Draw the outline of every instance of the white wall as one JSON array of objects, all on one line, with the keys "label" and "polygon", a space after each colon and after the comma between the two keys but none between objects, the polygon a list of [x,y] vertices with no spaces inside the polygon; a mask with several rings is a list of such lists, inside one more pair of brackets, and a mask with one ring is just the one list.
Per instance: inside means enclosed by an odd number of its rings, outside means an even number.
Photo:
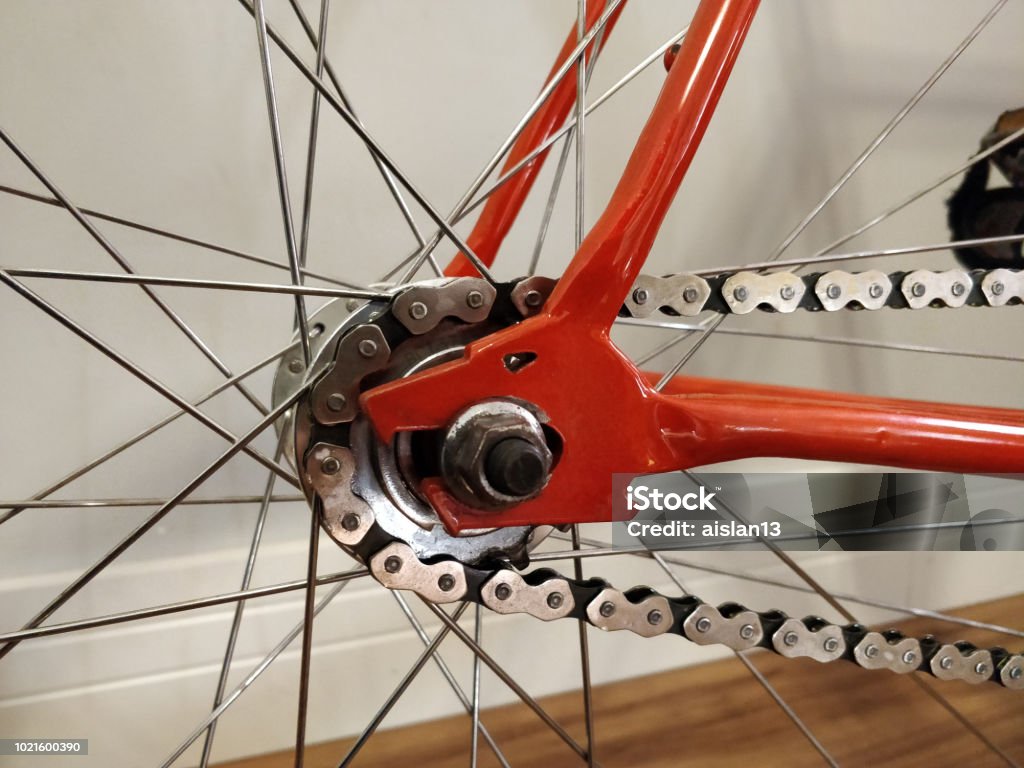
[{"label": "white wall", "polygon": [[[6,0],[0,30],[0,118],[4,127],[76,202],[285,261],[253,22],[236,3]],[[764,4],[709,134],[656,245],[648,271],[657,273],[764,258],[989,7],[990,2],[773,0]],[[335,0],[329,36],[331,57],[365,123],[438,208],[447,211],[531,101],[574,17],[575,2],[378,2]],[[0,665],[0,736],[89,737],[94,764],[151,765],[199,720],[212,694],[231,609],[217,610],[26,643]],[[8,291],[0,304],[3,381],[0,499],[24,498],[172,410],[166,402]],[[963,160],[1002,110],[1020,105],[1022,1],[1014,0],[791,251],[807,254]],[[719,337],[695,357],[692,373],[1022,406],[1015,366]],[[237,589],[256,510],[248,506],[179,508],[54,618],[65,620]],[[309,734],[316,741],[357,731],[415,657],[418,644],[391,600],[367,583],[350,587],[318,620]],[[414,244],[371,163],[341,121],[324,110],[309,265],[358,283],[371,281]],[[29,511],[0,529],[0,602],[3,628],[15,628],[145,516],[146,510]],[[200,396],[221,378],[135,288],[36,282],[32,287],[186,397]],[[808,558],[816,575],[833,588],[918,604],[952,605],[1012,591],[1020,557],[928,555],[849,557],[832,553]],[[729,325],[1020,352],[1021,312],[960,312],[952,329],[943,313],[748,318]],[[282,297],[166,288],[162,293],[235,370],[244,368],[289,340],[292,304]],[[186,419],[62,492],[68,497],[169,495],[217,454],[224,444],[203,427]],[[1,264],[116,272],[108,258],[66,214],[25,200],[0,198]],[[659,63],[587,121],[587,221],[599,215],[665,74]],[[218,758],[287,747],[293,734],[297,650],[292,650],[222,719]],[[499,658],[537,695],[577,685],[572,628],[490,616],[484,630]],[[284,282],[287,274],[104,224],[102,228],[142,273]],[[598,94],[687,21],[695,3],[643,0],[625,12],[592,79]],[[593,635],[595,676],[601,681],[714,657],[720,653],[663,638],[640,648],[633,637]],[[300,504],[274,507],[255,579],[264,585],[302,576],[306,517]],[[282,56],[274,59],[295,207],[299,209],[311,93]],[[286,596],[250,605],[234,668],[236,680],[301,616],[300,597]],[[858,248],[943,241],[945,188],[852,245]],[[755,606],[821,612],[814,601],[690,573],[690,587],[711,600],[739,599]],[[389,725],[456,711],[432,669],[388,721]],[[534,197],[507,242],[502,276],[512,276],[529,257],[544,193]],[[266,473],[241,456],[199,493],[260,493]],[[541,269],[557,275],[571,254],[571,195],[562,195]],[[618,559],[591,568],[621,585],[664,581],[649,565]],[[253,422],[253,410],[235,395],[214,400],[208,412],[236,432]],[[704,561],[762,573],[781,573],[770,557],[705,554]],[[284,0],[268,0],[268,17],[312,60]],[[10,152],[0,152],[0,183],[40,190]],[[644,351],[664,337],[631,329],[620,336],[629,350]],[[902,260],[899,267],[951,265],[948,253]],[[345,556],[324,544],[320,570],[347,568]],[[445,652],[465,680],[469,661],[454,644]],[[500,683],[486,679],[487,703],[510,700]],[[269,378],[255,377],[254,391],[267,392]]]}]

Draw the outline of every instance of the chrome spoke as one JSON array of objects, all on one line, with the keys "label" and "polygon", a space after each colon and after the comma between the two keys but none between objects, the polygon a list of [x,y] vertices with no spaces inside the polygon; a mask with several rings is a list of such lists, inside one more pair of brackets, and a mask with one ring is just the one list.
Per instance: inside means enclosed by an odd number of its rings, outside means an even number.
[{"label": "chrome spoke", "polygon": [[956,177],[978,163],[989,158],[994,153],[1024,136],[1024,128],[1021,128],[989,147],[974,154],[965,162],[949,172],[890,207],[849,233],[833,241],[813,254],[814,258],[825,255],[877,225]]},{"label": "chrome spoke", "polygon": [[[283,415],[306,391],[300,388],[281,403],[242,436],[235,439],[231,446],[172,497],[53,599],[21,629],[31,629],[38,626],[63,605],[152,528],[183,499],[187,497],[237,454],[251,441]],[[16,640],[5,643],[0,649],[0,658],[9,653],[20,642]]]},{"label": "chrome spoke", "polygon": [[[93,618],[54,624],[0,634],[0,643],[11,641],[19,642],[35,638],[89,630],[117,624],[147,619],[175,613],[185,612],[305,589],[308,581],[304,578],[274,585],[233,592],[209,597],[192,599],[149,608],[137,609]],[[353,570],[331,574],[318,578],[318,587],[347,581],[369,575],[365,568],[358,568]]]},{"label": "chrome spoke", "polygon": [[[253,571],[272,497],[272,493],[276,478],[276,474],[268,473],[263,496],[262,496],[252,539],[242,578],[240,590],[244,591],[249,588]],[[236,605],[231,624],[212,705],[213,709],[220,705],[223,698],[241,624],[245,603],[240,601]],[[209,762],[215,736],[217,721],[212,721],[205,737],[200,758],[200,768],[207,768]],[[283,452],[287,438],[287,430],[281,430],[275,452],[275,460],[279,460]]]},{"label": "chrome spoke", "polygon": [[[0,127],[0,138],[30,171],[118,265],[127,273],[132,274],[134,270],[131,264],[61,190],[56,185],[2,127]],[[142,290],[147,296],[179,329],[225,377],[233,377],[232,372],[180,316],[150,288],[143,286]],[[234,387],[262,414],[266,414],[267,410],[263,403],[240,382],[235,382]]]},{"label": "chrome spoke", "polygon": [[[263,0],[254,0],[254,18],[256,22],[257,36],[271,136],[279,198],[284,229],[285,242],[293,285],[301,285],[300,258],[296,242],[281,132],[279,116],[269,48]],[[313,359],[309,341],[308,320],[303,296],[296,294],[295,299],[296,326],[299,331],[305,365],[309,368]]]},{"label": "chrome spoke", "polygon": [[[319,91],[324,101],[339,114],[369,149],[408,191],[413,198],[472,263],[482,277],[492,283],[494,279],[487,267],[426,198],[363,126],[341,102],[329,91],[325,85],[284,40],[269,25],[266,29],[269,36],[286,56],[290,59],[303,76]],[[254,13],[254,6],[247,0],[238,0],[249,13]]]},{"label": "chrome spoke", "polygon": [[758,270],[776,267],[805,267],[823,263],[832,263],[957,249],[999,244],[1018,243],[1024,241],[1024,235],[1010,235],[951,241],[944,243],[871,250],[841,254],[828,253],[823,255],[785,260],[768,261],[739,266],[708,268],[691,272],[697,275],[714,275],[745,270]]},{"label": "chrome spoke", "polygon": [[[471,768],[477,768],[479,739],[480,717],[480,696],[481,692],[480,665],[480,659],[474,655],[472,666],[472,676],[473,696],[471,710],[471,757],[470,762]],[[482,633],[481,606],[478,602],[475,606],[474,615],[474,640],[478,646],[482,644]]]},{"label": "chrome spoke", "polygon": [[[75,499],[0,501],[0,509],[24,508],[29,509],[103,508],[150,506],[158,506],[167,500],[158,496],[148,498],[86,499]],[[259,495],[250,495],[246,496],[231,496],[191,499],[181,501],[181,506],[200,505],[232,505],[258,503],[264,498]],[[304,502],[306,497],[297,495],[277,495],[270,497],[270,502]]]},{"label": "chrome spoke", "polygon": [[[188,413],[222,437],[230,441],[237,440],[232,433],[132,362],[59,310],[0,269],[0,281],[8,286],[127,371]],[[243,444],[240,449],[296,487],[300,487],[298,479],[292,474],[255,449]]]},{"label": "chrome spoke", "polygon": [[[319,132],[320,93],[314,88],[311,112],[310,127],[306,162],[300,237],[298,247],[300,269],[306,265],[308,257],[308,242],[311,212],[316,154]],[[315,73],[318,79],[322,79],[324,72],[326,52],[326,37],[330,0],[321,0],[318,38],[315,44],[316,52]],[[293,7],[298,8],[298,3],[293,1]]]},{"label": "chrome spoke", "polygon": [[[0,517],[1,524],[16,516],[24,509],[37,504],[49,504],[41,500],[95,469],[187,413],[185,409],[180,409],[140,432],[84,465],[73,471],[45,489],[36,493],[27,505],[19,504]],[[296,346],[296,342],[282,349],[222,383],[191,404],[194,408],[208,401],[234,384],[235,380],[242,380],[281,358]],[[161,504],[166,500],[156,499],[155,504]],[[204,503],[202,499],[195,503]],[[8,505],[0,505],[1,508]]]},{"label": "chrome spoke", "polygon": [[[543,214],[528,271],[528,275],[535,275],[537,268],[568,160],[569,154],[573,146],[573,140],[576,126],[583,127],[585,115],[587,111],[585,97],[603,39],[603,30],[595,39],[595,53],[584,67],[585,75],[578,84],[577,106],[573,126],[566,134],[554,175]],[[577,198],[577,217],[576,228],[578,241],[582,241],[583,222],[582,218],[583,202],[582,193]],[[582,156],[582,145],[577,141],[577,174],[581,172],[583,167]],[[583,178],[577,178],[577,188],[583,190]],[[580,247],[577,241],[576,250]]]},{"label": "chrome spoke", "polygon": [[[98,211],[82,207],[78,209],[85,217],[106,221],[121,226],[212,251],[282,270],[291,270],[289,265],[242,251],[207,241]],[[9,186],[0,185],[0,192],[56,207],[63,207],[60,201],[55,198],[39,195]],[[301,271],[304,276],[337,285],[362,290],[360,286],[304,268]]]},{"label": "chrome spoke", "polygon": [[974,40],[988,25],[1008,0],[998,0],[984,17],[970,32],[909,100],[886,125],[829,190],[825,195],[782,241],[772,253],[768,260],[773,261],[779,258],[816,218],[828,204],[868,159],[939,80]]},{"label": "chrome spoke", "polygon": [[161,285],[175,287],[227,290],[302,296],[314,296],[330,298],[352,298],[373,301],[387,301],[391,298],[388,294],[358,289],[229,281],[128,274],[71,271],[65,270],[7,267],[2,270],[13,277],[45,279],[149,285]]},{"label": "chrome spoke", "polygon": [[[530,107],[454,207],[441,229],[452,225],[464,211],[475,196],[537,112],[566,75],[575,65],[577,60],[586,49],[597,34],[603,30],[606,22],[624,0],[612,0],[590,30],[550,78]],[[440,241],[439,233],[434,235],[419,253],[410,270],[414,275],[426,257]],[[471,255],[462,250],[465,255]]]},{"label": "chrome spoke", "polygon": [[[434,654],[434,662],[467,713],[473,716],[474,704],[461,688],[443,657],[439,652]],[[421,622],[415,615],[401,591],[394,589],[391,593],[424,646],[429,646],[430,638]],[[499,748],[486,727],[480,722],[478,715],[475,721],[475,728],[488,744],[500,764],[505,768],[509,768],[509,763]],[[478,691],[477,682],[478,678],[474,676],[474,691]]]},{"label": "chrome spoke", "polygon": [[[884,342],[843,337],[800,335],[725,328],[718,331],[722,335],[807,342],[876,349],[881,350],[929,354],[1016,363],[1024,362],[1024,357],[1004,354],[979,352],[967,349],[954,349],[894,342]],[[628,318],[618,318],[617,322],[625,326],[694,332],[699,332],[704,326],[684,322],[664,321],[653,322]],[[678,335],[636,360],[636,365],[643,365],[663,353],[676,344],[684,340],[684,336]]]},{"label": "chrome spoke", "polygon": [[447,626],[442,627],[425,649],[363,731],[339,765],[340,768],[350,765],[390,711],[405,692],[425,665],[436,653],[439,646],[453,628],[458,628],[455,623],[469,606],[469,602],[463,602],[454,612],[451,617],[441,609],[432,604],[428,605],[446,619]]},{"label": "chrome spoke", "polygon": [[[392,174],[383,164],[378,156],[370,151],[370,156],[419,246],[422,247],[425,243],[423,236],[399,187]],[[362,125],[357,113],[343,88],[329,60],[325,53],[324,65],[325,71],[339,98],[355,119]],[[289,0],[296,16],[314,47],[319,47],[318,36],[314,31],[298,0]],[[432,254],[429,262],[436,276],[441,277],[443,273]]]},{"label": "chrome spoke", "polygon": [[456,621],[437,606],[423,599],[424,604],[478,657],[500,679],[560,738],[582,759],[586,760],[586,750],[581,746],[542,708],[538,702],[516,683],[514,679],[459,626]]},{"label": "chrome spoke", "polygon": [[295,750],[295,768],[302,768],[305,756],[305,738],[308,713],[308,705],[313,632],[313,622],[315,615],[315,595],[319,546],[320,523],[319,518],[319,502],[315,502],[311,505],[310,518],[310,531],[307,558],[307,584],[305,596],[300,665]]},{"label": "chrome spoke", "polygon": [[[595,748],[593,706],[588,633],[588,623],[581,618],[578,623],[583,705],[586,741],[586,762],[592,768],[595,764]],[[574,577],[579,582],[583,581],[582,559],[578,555],[573,557]],[[572,546],[574,550],[580,550],[578,525],[573,525],[571,529]]]},{"label": "chrome spoke", "polygon": [[[223,702],[200,723],[193,731],[172,753],[161,765],[161,768],[169,768],[213,722],[217,720],[231,705],[270,665],[294,640],[301,632],[304,624],[304,620],[297,623],[273,650],[251,670],[249,674],[224,698]],[[338,584],[325,595],[316,606],[313,615],[318,615],[328,603],[350,583],[346,580]],[[302,587],[307,586],[304,578],[301,582]],[[359,575],[365,575],[367,571],[363,570]]]}]

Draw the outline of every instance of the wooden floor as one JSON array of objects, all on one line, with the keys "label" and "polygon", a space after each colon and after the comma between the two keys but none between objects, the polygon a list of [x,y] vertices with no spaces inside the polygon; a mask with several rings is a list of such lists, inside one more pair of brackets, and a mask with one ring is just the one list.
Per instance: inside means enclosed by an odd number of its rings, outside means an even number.
[{"label": "wooden floor", "polygon": [[[729,660],[599,687],[594,690],[596,758],[605,768],[644,766],[821,766],[824,761],[738,660]],[[973,768],[1013,765],[998,757],[907,676],[861,670],[846,662],[825,665],[758,652],[753,660],[842,766],[969,766]],[[377,733],[355,761],[356,766],[437,768],[468,765],[469,717],[453,718]],[[1024,765],[1024,695],[992,686],[945,683],[917,674],[929,686],[934,686],[1012,760]],[[512,766],[574,766],[584,764],[555,736],[523,704],[485,710],[483,720]],[[955,612],[973,619],[1024,626],[1023,595]],[[582,743],[584,731],[577,692],[545,698],[541,704]],[[334,767],[348,749],[350,739],[307,747],[306,768]],[[280,753],[224,764],[223,768],[284,768],[292,765],[292,753]],[[958,637],[983,645],[1006,643],[1007,637],[961,627],[951,627]],[[900,625],[908,632],[922,633],[935,626],[916,620]],[[491,752],[481,743],[480,767],[499,765]],[[1015,651],[1024,643],[1009,643]]]}]

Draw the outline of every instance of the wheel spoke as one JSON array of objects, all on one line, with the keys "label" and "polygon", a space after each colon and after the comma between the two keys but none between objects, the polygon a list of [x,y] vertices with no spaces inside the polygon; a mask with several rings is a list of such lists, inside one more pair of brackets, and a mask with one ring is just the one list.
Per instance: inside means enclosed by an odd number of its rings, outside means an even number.
[{"label": "wheel spoke", "polygon": [[[282,270],[290,270],[289,265],[249,253],[171,231],[91,209],[82,207],[78,210],[86,217],[105,221],[160,237],[195,246],[215,252]],[[54,198],[35,194],[27,191],[0,184],[0,192],[56,207],[63,207],[60,201]],[[346,282],[303,267],[301,271],[304,276],[324,281],[336,285],[362,290],[361,286]]]},{"label": "wheel spoke", "polygon": [[[268,40],[263,0],[254,0],[254,18],[256,22],[257,36],[271,136],[279,198],[284,229],[285,242],[293,285],[298,286],[302,281],[300,258],[296,242],[281,132]],[[305,365],[308,370],[313,360],[309,340],[308,321],[304,298],[296,293],[295,300],[296,327],[299,331]]]},{"label": "wheel spoke", "polygon": [[344,768],[350,765],[391,710],[408,688],[425,665],[435,654],[441,643],[447,636],[453,627],[458,629],[456,623],[470,604],[464,601],[454,612],[451,617],[441,609],[429,603],[431,608],[444,617],[447,625],[441,628],[424,650],[366,727],[339,765],[339,768]]},{"label": "wheel spoke", "polygon": [[315,615],[315,592],[316,586],[320,528],[319,519],[319,502],[315,502],[311,505],[310,520],[310,530],[307,560],[307,583],[305,597],[300,666],[294,768],[302,768],[305,756],[305,741],[308,707],[313,631],[313,622]]},{"label": "wheel spoke", "polygon": [[[578,622],[578,628],[581,670],[582,689],[586,742],[586,762],[592,768],[595,764],[595,742],[593,708],[588,631],[588,623],[581,618]],[[582,559],[577,555],[573,557],[574,576],[577,581],[582,582],[584,578],[583,574]],[[571,529],[572,546],[574,550],[580,550],[578,525],[573,525]]]},{"label": "wheel spoke", "polygon": [[[133,274],[135,270],[128,261],[98,229],[56,185],[2,127],[0,127],[0,138],[18,158],[104,250],[126,273]],[[233,376],[232,372],[180,316],[150,288],[143,286],[142,290],[147,296],[179,329],[224,376],[229,378]],[[234,387],[262,414],[266,414],[267,410],[263,403],[240,382],[235,382]]]},{"label": "wheel spoke", "polygon": [[[170,603],[158,606],[121,612],[98,617],[54,624],[0,634],[0,644],[12,641],[19,642],[36,638],[89,630],[117,624],[148,619],[171,614],[185,612],[305,589],[308,581],[304,578],[269,586]],[[329,585],[367,576],[369,572],[364,567],[332,574],[318,578],[317,586]]]},{"label": "wheel spoke", "polygon": [[[305,389],[299,389],[287,398],[241,437],[234,439],[233,444],[190,481],[177,493],[131,532],[51,601],[21,629],[31,629],[38,626],[104,570],[140,538],[154,526],[183,499],[187,497],[237,454],[251,441],[283,415],[305,393]],[[14,639],[0,647],[0,658],[8,654],[20,642]]]},{"label": "wheel spoke", "polygon": [[353,298],[371,301],[386,301],[390,299],[389,295],[372,291],[341,288],[244,282],[127,274],[88,272],[48,269],[4,267],[4,271],[13,277],[130,284],[151,285],[205,289],[214,289],[292,295],[300,298],[307,295],[330,298]]},{"label": "wheel spoke", "polygon": [[[217,720],[237,699],[301,633],[304,625],[304,620],[297,623],[272,651],[252,669],[248,675],[225,697],[222,703],[201,722],[161,765],[161,768],[169,768],[213,722]],[[350,582],[344,581],[335,585],[320,601],[314,610],[314,615],[318,615],[328,603],[336,597]],[[307,585],[304,578],[301,582],[303,588]],[[367,572],[363,570],[361,576]]]},{"label": "wheel spoke", "polygon": [[[171,414],[111,449],[102,455],[73,471],[45,489],[36,493],[30,503],[26,505],[19,504],[0,517],[0,525],[17,515],[24,509],[36,503],[50,503],[39,501],[107,462],[121,453],[188,412],[184,409],[180,409]],[[190,405],[197,407],[208,401],[234,384],[234,380],[244,379],[284,356],[296,346],[296,342],[262,360],[244,371],[225,381]],[[164,500],[157,499],[155,503],[160,505]]]},{"label": "wheel spoke", "polygon": [[[439,652],[433,656],[436,665],[467,713],[472,716],[475,705],[464,692],[457,682],[449,667]],[[430,645],[430,639],[422,623],[415,615],[401,591],[395,590],[390,592],[425,647]],[[488,744],[499,762],[505,768],[509,768],[509,763],[485,726],[481,723],[478,716],[475,722],[476,729]],[[478,690],[477,683],[478,678],[474,677],[474,691]]]},{"label": "wheel spoke", "polygon": [[[12,509],[16,508],[35,509],[101,508],[152,506],[158,506],[166,501],[166,498],[156,497],[142,498],[92,499],[23,500],[15,501],[0,501],[0,509]],[[260,503],[263,497],[259,495],[250,495],[246,496],[230,496],[182,500],[180,506],[201,505],[230,505]],[[270,498],[270,502],[305,502],[305,496],[297,495],[275,495]]]},{"label": "wheel spoke", "polygon": [[[272,473],[268,473],[244,570],[240,590],[244,591],[249,588],[272,496],[276,475]],[[245,603],[240,601],[236,605],[224,653],[213,702],[212,708],[219,706],[223,698],[241,624]],[[200,768],[207,768],[212,751],[217,722],[213,720],[205,736],[200,759]],[[279,436],[274,458],[277,462],[283,453],[287,437],[287,431],[283,429]]]},{"label": "wheel spoke", "polygon": [[768,260],[773,261],[781,257],[788,248],[813,221],[875,151],[890,135],[903,120],[909,114],[974,40],[988,25],[1008,0],[998,0],[983,18],[948,56],[910,99],[894,116],[829,190],[825,195],[782,241],[772,253]]},{"label": "wheel spoke", "polygon": [[[481,683],[480,674],[481,670],[479,657],[474,655],[472,665],[472,676],[473,696],[471,710],[471,758],[470,762],[471,768],[477,768],[478,760],[478,749],[480,722],[480,705]],[[481,605],[476,603],[474,613],[474,640],[477,645],[482,645]]]},{"label": "wheel spoke", "polygon": [[423,599],[424,604],[485,664],[489,667],[494,674],[500,679],[560,738],[582,759],[586,759],[586,750],[575,741],[540,705],[536,700],[532,697],[488,654],[457,624],[455,620],[435,605]]}]

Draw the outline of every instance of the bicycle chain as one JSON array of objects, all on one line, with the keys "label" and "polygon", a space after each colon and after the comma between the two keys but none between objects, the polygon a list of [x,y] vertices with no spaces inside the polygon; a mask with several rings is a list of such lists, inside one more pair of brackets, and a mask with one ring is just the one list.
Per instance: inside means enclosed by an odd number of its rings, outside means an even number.
[{"label": "bicycle chain", "polygon": [[1024,274],[1017,270],[1001,269],[968,271],[952,269],[939,272],[925,270],[885,273],[880,271],[850,272],[837,270],[800,276],[792,272],[757,273],[749,271],[731,272],[705,278],[695,274],[682,274],[659,277],[640,275],[624,303],[622,314],[635,318],[646,318],[657,312],[685,316],[695,316],[707,310],[725,314],[747,314],[757,309],[785,313],[801,310],[831,312],[846,309],[876,310],[884,308],[901,309],[980,307],[996,307],[1024,302]]},{"label": "bicycle chain", "polygon": [[[605,631],[628,630],[644,638],[673,633],[700,645],[721,644],[738,652],[761,647],[789,658],[810,658],[823,663],[846,659],[865,669],[888,669],[896,673],[927,672],[942,680],[961,680],[973,684],[992,682],[1009,689],[1024,690],[1024,653],[1012,653],[1000,647],[980,648],[968,642],[943,643],[931,635],[915,639],[894,629],[879,632],[858,624],[838,625],[813,615],[799,620],[780,611],[757,612],[732,601],[715,607],[695,596],[667,597],[643,585],[621,592],[599,577],[577,581],[547,567],[523,573],[501,560],[471,566],[448,557],[419,558],[410,545],[382,529],[355,481],[355,458],[350,448],[337,444],[338,428],[359,418],[352,404],[363,376],[386,365],[391,353],[406,339],[432,331],[447,317],[471,323],[489,316],[509,323],[538,312],[555,284],[548,278],[534,277],[494,287],[479,278],[454,279],[442,284],[412,286],[398,294],[369,320],[346,331],[339,342],[335,360],[364,359],[362,366],[334,366],[314,385],[312,399],[318,420],[323,413],[334,430],[329,441],[313,442],[303,463],[307,484],[320,498],[323,524],[333,538],[362,560],[381,584],[390,589],[410,590],[436,604],[470,600],[501,614],[523,613],[544,621],[566,618],[581,620]],[[623,311],[647,316],[660,309],[695,315],[693,307],[732,312],[764,307],[785,313],[799,308],[830,311],[842,308],[997,306],[1024,301],[1024,281],[1020,272],[1001,269],[970,272],[829,273],[799,277],[788,272],[765,275],[743,272],[706,279],[693,275],[639,279]],[[644,301],[635,302],[639,290],[649,291]],[[735,296],[740,287],[749,292],[743,299]]]}]

